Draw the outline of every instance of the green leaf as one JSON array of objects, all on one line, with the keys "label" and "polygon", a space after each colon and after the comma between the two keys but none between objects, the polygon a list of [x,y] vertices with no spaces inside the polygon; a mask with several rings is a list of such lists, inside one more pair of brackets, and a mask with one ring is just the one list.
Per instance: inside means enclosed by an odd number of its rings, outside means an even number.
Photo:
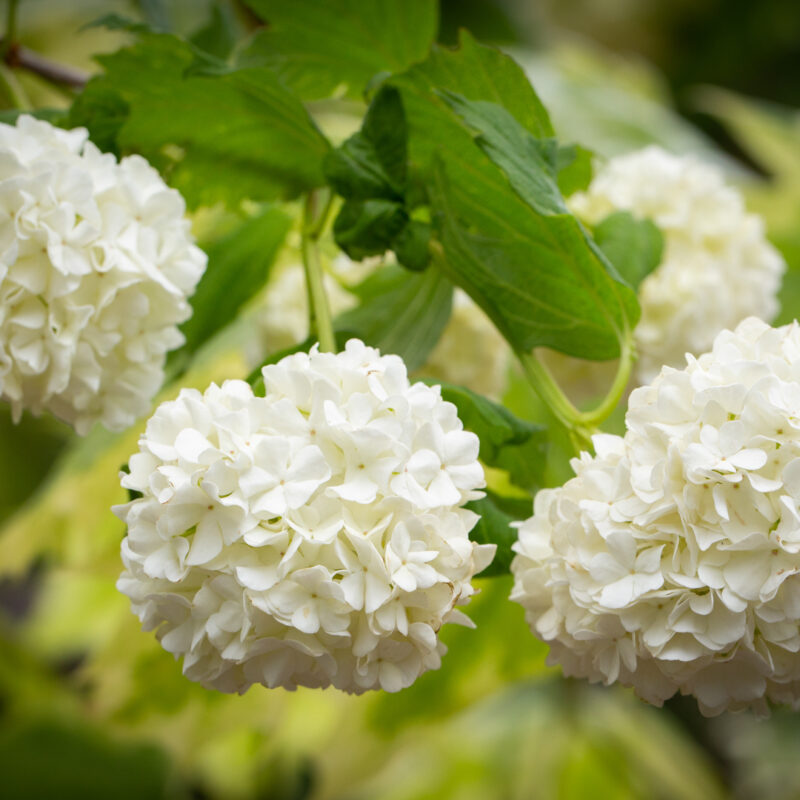
[{"label": "green leaf", "polygon": [[[93,137],[107,137],[109,128],[117,127],[116,142],[121,151],[138,151],[166,173],[171,183],[183,193],[191,207],[222,202],[233,205],[245,198],[260,201],[291,198],[323,183],[322,162],[330,147],[301,104],[269,69],[216,70],[215,74],[198,74],[196,67],[196,52],[188,42],[168,34],[142,33],[137,44],[98,59],[106,72],[91,80],[73,107],[70,120],[73,125],[85,124]],[[127,116],[120,122],[121,102],[108,103],[114,94],[129,107]]]},{"label": "green leaf", "polygon": [[604,219],[593,231],[595,240],[621,276],[636,290],[644,278],[657,268],[661,262],[663,251],[663,237],[657,226],[650,220],[636,219],[628,212],[615,212]]},{"label": "green leaf", "polygon": [[[465,33],[458,51],[435,48],[428,60],[389,80],[401,93],[409,129],[409,156],[415,177],[427,184],[440,230],[448,277],[467,291],[487,313],[514,348],[526,351],[536,346],[547,346],[580,357],[603,360],[619,355],[619,340],[639,315],[634,291],[614,278],[614,270],[575,218],[564,209],[555,178],[558,150],[553,142],[541,141],[554,135],[548,116],[520,67],[503,53],[477,44]],[[512,132],[503,138],[503,154],[516,162],[522,159],[528,195],[541,187],[535,203],[547,214],[540,213],[522,199],[503,170],[491,162],[475,141],[472,128],[452,112],[443,96],[446,91],[471,101],[496,103],[490,107],[504,109],[501,120],[514,123]],[[514,151],[504,153],[508,138],[512,144],[524,144],[524,155]],[[503,131],[490,130],[493,138],[498,137]]]},{"label": "green leaf", "polygon": [[491,102],[466,100],[462,95],[446,90],[436,91],[471,130],[476,131],[476,142],[489,157],[504,173],[519,196],[541,215],[552,216],[567,213],[567,209],[557,183],[558,144],[551,138],[536,138],[518,122],[511,113],[501,106]]},{"label": "green leaf", "polygon": [[338,193],[348,199],[382,198],[396,200],[402,199],[406,170],[406,151],[407,129],[401,98],[397,90],[390,87],[384,87],[378,93],[368,109],[361,130],[346,140],[342,146],[329,153],[325,161],[325,173],[329,182]]},{"label": "green leaf", "polygon": [[487,491],[484,498],[469,502],[466,507],[481,516],[470,534],[470,539],[479,544],[497,544],[497,551],[495,557],[490,565],[480,573],[481,578],[508,574],[514,554],[512,548],[518,537],[516,529],[511,527],[512,522],[525,519],[532,514],[532,503],[529,499],[509,498]]},{"label": "green leaf", "polygon": [[291,219],[284,211],[273,207],[247,221],[230,233],[207,247],[208,266],[192,298],[193,316],[180,327],[186,338],[185,345],[170,355],[170,361],[179,368],[187,363],[192,354],[222,328],[233,320],[242,306],[264,285],[270,275],[270,269],[291,225]]},{"label": "green leaf", "polygon": [[359,98],[372,77],[382,71],[397,72],[424,58],[436,36],[438,24],[438,3],[434,0],[282,0],[246,0],[247,4],[267,23],[267,27],[257,33],[243,57],[243,63],[268,66],[276,71],[287,85],[305,99],[318,99],[330,96],[340,88],[350,97]]},{"label": "green leaf", "polygon": [[396,88],[383,85],[371,102],[364,119],[361,133],[373,146],[376,158],[394,184],[402,187],[406,179],[407,163],[407,124],[400,93]]},{"label": "green leaf", "polygon": [[76,98],[68,114],[69,127],[82,126],[88,128],[92,140],[102,152],[111,152],[119,157],[118,137],[123,126],[128,118],[130,111],[129,105],[118,91],[111,86],[94,83]]},{"label": "green leaf", "polygon": [[415,271],[421,271],[426,269],[430,261],[429,245],[432,233],[432,225],[416,220],[411,220],[396,238],[392,244],[392,248],[400,264],[410,270]]},{"label": "green leaf", "polygon": [[379,348],[383,353],[400,355],[411,372],[422,365],[440,337],[450,315],[452,296],[452,286],[438,271],[428,270],[423,273],[411,273],[395,265],[385,265],[352,290],[362,300],[359,306],[339,316],[335,321],[336,328],[355,332],[366,343]]},{"label": "green leaf", "polygon": [[569,214],[542,217],[519,200],[508,199],[504,208],[504,218],[489,222],[480,208],[462,203],[452,190],[452,165],[446,173],[442,167],[432,188],[446,260],[442,265],[451,279],[465,289],[486,312],[513,347],[523,352],[537,346],[546,346],[577,357],[599,360],[614,358],[619,354],[619,342],[626,325],[634,325],[637,298],[630,288],[612,280],[598,256],[599,251],[591,247],[580,224]]},{"label": "green leaf", "polygon": [[210,17],[207,23],[192,35],[190,41],[196,47],[220,59],[227,59],[233,51],[237,37],[237,25],[230,4],[215,0],[211,6]]},{"label": "green leaf", "polygon": [[593,174],[592,162],[593,158],[593,152],[579,145],[568,145],[559,148],[556,159],[558,175],[557,177],[559,189],[562,195],[567,197],[576,192],[586,190],[590,184]]},{"label": "green leaf", "polygon": [[476,151],[471,138],[448,110],[445,101],[435,94],[434,90],[449,90],[472,100],[484,100],[498,103],[508,110],[522,126],[538,138],[552,137],[554,133],[548,114],[521,67],[508,56],[496,49],[479,44],[468,32],[462,31],[458,50],[435,46],[426,61],[410,68],[407,72],[392,77],[389,82],[400,90],[410,133],[409,152],[412,163],[423,173],[429,172],[433,165],[434,155],[441,149],[453,148],[466,163],[465,182],[471,175],[469,160]]},{"label": "green leaf", "polygon": [[372,255],[380,255],[386,252],[394,239],[403,229],[407,221],[407,215],[401,203],[392,200],[378,199],[349,200],[342,207],[334,223],[334,234],[336,242],[352,259],[359,260]]},{"label": "green leaf", "polygon": [[498,452],[494,461],[493,466],[506,471],[512,484],[533,494],[546,485],[546,478],[551,441],[548,429],[543,426],[524,443],[519,445],[502,447]]}]

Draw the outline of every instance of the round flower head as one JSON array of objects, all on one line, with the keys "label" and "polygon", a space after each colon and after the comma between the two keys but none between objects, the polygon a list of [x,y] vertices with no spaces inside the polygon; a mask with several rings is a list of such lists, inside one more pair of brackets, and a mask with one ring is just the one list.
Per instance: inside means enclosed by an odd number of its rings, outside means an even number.
[{"label": "round flower head", "polygon": [[612,159],[597,174],[586,192],[574,195],[569,202],[573,212],[593,226],[614,212],[625,211],[654,222],[664,235],[662,262],[642,283],[638,291],[642,314],[634,333],[640,356],[636,369],[639,383],[653,379],[663,365],[680,366],[687,352],[697,354],[708,350],[720,329],[731,328],[751,314],[770,321],[777,312],[777,295],[785,265],[777,251],[766,241],[762,218],[746,212],[741,194],[726,183],[719,169],[690,157],[677,157],[655,146]]},{"label": "round flower head", "polygon": [[177,400],[162,404],[148,424],[122,484],[143,496],[114,510],[129,526],[121,551],[126,569],[118,583],[147,629],[155,629],[163,647],[183,659],[184,674],[210,688],[242,692],[255,682],[271,687],[332,686],[355,693],[374,688],[396,691],[411,684],[422,671],[438,667],[444,648],[436,636],[443,622],[469,622],[455,607],[472,596],[471,578],[491,561],[495,546],[475,545],[467,537],[478,516],[462,507],[484,483],[477,436],[464,430],[453,405],[442,400],[439,389],[409,382],[403,361],[351,340],[340,355],[313,351],[293,355],[263,369],[266,397],[257,397],[246,383],[231,380],[205,391],[183,390]]},{"label": "round flower head", "polygon": [[187,299],[205,269],[206,257],[192,242],[182,196],[166,186],[156,171],[141,157],[129,156],[117,162],[113,155],[102,153],[88,141],[85,129],[65,131],[23,114],[14,126],[0,124],[0,349],[0,396],[10,403],[16,419],[26,407],[35,414],[48,410],[83,434],[98,420],[112,430],[124,429],[149,408],[150,401],[162,382],[165,353],[184,341],[176,326],[192,314]]},{"label": "round flower head", "polygon": [[565,673],[607,683],[618,680],[657,705],[678,691],[695,695],[705,714],[750,707],[765,713],[768,700],[800,708],[800,328],[797,323],[776,330],[752,317],[717,336],[711,352],[689,360],[683,371],[665,367],[655,381],[631,393],[625,437],[595,436],[596,456],[583,455],[572,463],[577,476],[558,489],[542,491],[536,497],[533,517],[521,524],[512,568],[515,578],[512,598],[522,604],[533,631],[551,644],[551,658],[563,665]]}]

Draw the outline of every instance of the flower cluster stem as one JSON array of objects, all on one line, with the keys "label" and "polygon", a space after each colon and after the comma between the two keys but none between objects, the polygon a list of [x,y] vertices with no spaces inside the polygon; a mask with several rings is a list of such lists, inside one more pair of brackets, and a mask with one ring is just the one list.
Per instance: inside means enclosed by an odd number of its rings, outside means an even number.
[{"label": "flower cluster stem", "polygon": [[533,353],[516,352],[528,382],[550,409],[554,415],[569,432],[576,450],[586,449],[591,446],[591,437],[598,427],[615,409],[628,383],[634,358],[634,354],[630,335],[626,335],[621,344],[619,364],[614,380],[607,394],[595,408],[585,412],[579,411],[564,393],[550,372],[536,357]]},{"label": "flower cluster stem", "polygon": [[324,288],[322,268],[319,253],[319,238],[324,230],[332,202],[332,195],[328,191],[324,197],[322,191],[314,191],[309,194],[306,200],[301,238],[301,250],[308,295],[309,319],[310,334],[318,338],[320,350],[328,352],[337,352],[336,343],[329,302]]}]

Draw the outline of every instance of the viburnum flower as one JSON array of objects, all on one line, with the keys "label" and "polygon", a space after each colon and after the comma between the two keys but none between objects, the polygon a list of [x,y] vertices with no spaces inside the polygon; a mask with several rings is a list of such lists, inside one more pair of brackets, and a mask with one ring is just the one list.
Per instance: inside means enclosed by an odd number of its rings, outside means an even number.
[{"label": "viburnum flower", "polygon": [[570,675],[632,686],[642,698],[659,705],[676,692],[695,695],[704,714],[748,708],[765,714],[769,701],[800,707],[800,351],[800,328],[797,323],[775,329],[752,317],[716,337],[711,352],[689,360],[684,370],[665,368],[652,383],[635,390],[630,398],[625,437],[599,435],[594,438],[596,456],[583,455],[572,463],[577,476],[558,489],[541,491],[536,497],[533,517],[521,524],[512,568],[515,578],[512,598],[523,605],[532,630],[551,645],[551,657]]},{"label": "viburnum flower", "polygon": [[641,283],[638,292],[642,313],[634,334],[639,354],[636,371],[640,384],[653,378],[663,365],[680,366],[687,352],[698,354],[708,350],[719,330],[733,327],[750,315],[770,321],[778,311],[777,296],[786,265],[776,249],[766,240],[762,218],[747,212],[740,192],[726,183],[722,172],[714,166],[690,156],[676,156],[656,146],[613,158],[599,170],[587,191],[570,197],[569,207],[588,224],[595,225],[614,212],[623,211],[653,221],[664,235],[664,249],[660,265]]},{"label": "viburnum flower", "polygon": [[25,408],[38,415],[46,409],[84,434],[98,420],[111,430],[123,430],[146,411],[162,380],[166,352],[184,342],[177,326],[192,314],[187,300],[205,269],[207,256],[193,244],[181,194],[167,187],[156,171],[140,156],[129,156],[118,162],[113,155],[101,153],[87,138],[86,129],[64,130],[22,114],[14,126],[0,123],[0,151],[4,165],[0,183],[0,396],[9,402],[17,420]]},{"label": "viburnum flower", "polygon": [[476,545],[467,536],[478,516],[461,506],[480,495],[484,480],[477,436],[464,430],[453,405],[442,400],[439,388],[409,383],[404,362],[351,339],[343,353],[299,352],[263,369],[266,397],[255,396],[249,385],[234,379],[201,392],[187,389],[159,407],[149,423],[122,483],[142,496],[114,509],[129,528],[121,550],[126,569],[117,583],[148,630],[155,630],[164,648],[182,658],[184,673],[191,679],[225,692],[243,692],[254,682],[270,687],[333,686],[355,694],[378,687],[393,692],[408,686],[425,670],[437,668],[445,648],[436,636],[444,622],[470,622],[458,609],[474,593],[470,579],[493,559],[494,545]]}]

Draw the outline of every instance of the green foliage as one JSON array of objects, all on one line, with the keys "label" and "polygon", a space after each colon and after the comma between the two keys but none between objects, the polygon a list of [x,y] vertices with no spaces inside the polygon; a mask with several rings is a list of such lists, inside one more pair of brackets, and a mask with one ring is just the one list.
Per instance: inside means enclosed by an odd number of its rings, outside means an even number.
[{"label": "green foliage", "polygon": [[505,109],[493,103],[470,101],[452,92],[439,92],[470,130],[477,130],[476,142],[500,170],[491,176],[495,185],[506,178],[518,197],[495,202],[487,197],[483,202],[490,209],[503,208],[503,219],[492,218],[473,198],[468,199],[457,189],[456,166],[446,157],[442,159],[437,176],[434,204],[441,217],[447,272],[479,301],[514,347],[523,352],[542,345],[576,356],[601,360],[616,356],[621,342],[638,319],[639,309],[635,294],[622,279],[578,221],[568,212],[557,185],[557,146],[552,139],[537,139]]},{"label": "green foliage", "polygon": [[233,205],[245,198],[259,201],[291,198],[324,182],[321,162],[330,148],[298,99],[287,90],[275,73],[266,68],[204,70],[197,65],[197,53],[189,43],[173,35],[144,32],[133,46],[97,58],[105,72],[90,81],[71,109],[70,125],[85,125],[103,148],[141,153],[165,172],[171,184],[183,193],[191,207],[222,202]]},{"label": "green foliage", "polygon": [[[559,154],[548,115],[519,66],[502,53],[478,44],[465,33],[456,52],[435,47],[428,60],[389,80],[401,93],[409,130],[409,157],[415,178],[427,185],[443,248],[440,267],[482,307],[513,346],[523,351],[542,345],[590,359],[611,359],[619,353],[619,341],[639,315],[634,293],[616,274],[578,222],[565,209],[557,183]],[[576,161],[579,153],[570,150],[559,159],[564,167]],[[468,124],[451,110],[451,104],[469,118]],[[587,156],[581,156],[578,172],[585,172]],[[578,184],[585,179],[573,176],[566,183]],[[474,128],[479,126],[481,135],[476,141]]]},{"label": "green foliage", "polygon": [[336,327],[354,332],[368,344],[378,347],[383,353],[394,353],[401,356],[411,371],[421,366],[439,339],[450,315],[451,307],[452,285],[434,269],[413,275],[395,265],[385,265],[352,290],[362,300],[359,306],[341,315],[335,322]]},{"label": "green foliage", "polygon": [[591,182],[593,174],[592,162],[593,158],[593,152],[579,145],[560,146],[556,155],[557,176],[558,186],[562,195],[566,197],[576,192],[586,190]]},{"label": "green foliage", "polygon": [[219,59],[228,59],[237,43],[237,25],[230,5],[222,0],[215,0],[212,4],[208,21],[192,35],[190,41],[196,47]]},{"label": "green foliage", "polygon": [[422,271],[429,265],[430,224],[411,218],[412,211],[407,193],[407,124],[400,94],[393,86],[382,86],[367,110],[361,129],[327,157],[325,164],[326,177],[335,190],[346,199],[335,222],[334,233],[337,244],[351,257],[357,259],[393,250],[399,262],[412,271]]},{"label": "green foliage", "polygon": [[362,200],[371,198],[402,199],[406,175],[407,141],[407,127],[401,99],[397,90],[391,87],[384,87],[379,91],[367,110],[361,130],[352,136],[340,147],[329,154],[325,163],[325,175],[335,190],[347,199]]},{"label": "green foliage", "polygon": [[363,200],[349,200],[344,203],[334,223],[334,233],[337,244],[354,260],[385,253],[394,239],[402,233],[409,219],[401,203],[391,200],[376,198]]},{"label": "green foliage", "polygon": [[17,800],[39,800],[45,796],[64,800],[107,800],[110,796],[122,800],[139,800],[146,797],[155,800],[168,797],[169,764],[165,755],[160,749],[148,744],[125,745],[110,741],[104,733],[85,724],[63,723],[48,718],[6,726],[0,734],[0,768],[3,774],[3,792]]},{"label": "green foliage", "polygon": [[470,539],[481,544],[497,544],[497,552],[491,564],[480,573],[483,578],[508,574],[514,553],[511,548],[517,539],[517,532],[510,523],[529,517],[532,511],[532,505],[529,499],[503,497],[488,490],[485,498],[469,502],[466,506],[480,516],[476,524],[470,532]]},{"label": "green foliage", "polygon": [[217,332],[234,320],[239,311],[267,282],[271,267],[283,243],[291,224],[291,218],[278,207],[269,207],[207,247],[208,266],[191,300],[193,315],[180,327],[186,339],[184,346],[170,354],[170,361],[174,366],[185,365],[194,353]]},{"label": "green foliage", "polygon": [[255,37],[243,57],[243,62],[268,66],[274,69],[285,83],[305,99],[325,98],[341,89],[350,97],[359,98],[375,73],[399,71],[424,58],[436,35],[438,23],[438,3],[433,0],[344,0],[247,0],[247,4],[268,24]]},{"label": "green foliage", "polygon": [[594,239],[609,261],[624,280],[635,289],[661,262],[664,244],[662,234],[654,223],[649,220],[635,219],[629,212],[617,212],[610,215],[594,228]]}]

